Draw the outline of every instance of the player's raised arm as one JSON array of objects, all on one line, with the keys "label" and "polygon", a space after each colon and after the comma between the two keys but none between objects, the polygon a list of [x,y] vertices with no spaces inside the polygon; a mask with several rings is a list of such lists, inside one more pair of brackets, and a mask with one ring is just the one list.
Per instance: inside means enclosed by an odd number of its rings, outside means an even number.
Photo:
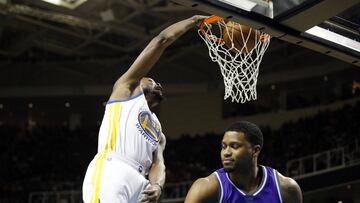
[{"label": "player's raised arm", "polygon": [[186,196],[185,203],[214,203],[219,202],[219,185],[216,178],[214,174],[211,175],[205,178],[200,178],[194,182]]},{"label": "player's raised arm", "polygon": [[126,98],[132,95],[135,88],[137,88],[141,79],[148,74],[148,73],[154,65],[159,59],[166,47],[167,47],[187,31],[199,23],[203,19],[207,17],[196,15],[192,17],[184,20],[183,20],[172,25],[167,28],[151,40],[149,44],[145,48],[137,58],[128,70],[117,80],[113,88],[111,99],[119,99]]}]

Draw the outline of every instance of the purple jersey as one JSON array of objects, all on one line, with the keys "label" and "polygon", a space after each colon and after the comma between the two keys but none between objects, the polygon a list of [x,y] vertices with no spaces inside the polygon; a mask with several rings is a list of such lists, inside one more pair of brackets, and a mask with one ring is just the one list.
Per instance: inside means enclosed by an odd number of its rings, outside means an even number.
[{"label": "purple jersey", "polygon": [[219,203],[282,203],[280,191],[278,181],[277,171],[272,168],[264,166],[259,166],[263,171],[263,175],[261,183],[257,190],[251,194],[247,194],[243,191],[236,187],[234,183],[230,179],[230,178],[223,168],[216,171],[215,174],[220,184],[220,199]]}]

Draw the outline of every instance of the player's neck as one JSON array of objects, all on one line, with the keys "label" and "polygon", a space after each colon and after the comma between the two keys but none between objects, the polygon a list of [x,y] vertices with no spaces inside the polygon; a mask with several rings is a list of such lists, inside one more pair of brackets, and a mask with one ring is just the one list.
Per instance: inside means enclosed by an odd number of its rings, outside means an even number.
[{"label": "player's neck", "polygon": [[240,189],[246,193],[252,193],[256,191],[261,182],[262,178],[262,171],[261,171],[259,166],[255,165],[250,168],[250,170],[244,171],[234,171],[230,173],[229,172],[229,177],[234,184]]}]

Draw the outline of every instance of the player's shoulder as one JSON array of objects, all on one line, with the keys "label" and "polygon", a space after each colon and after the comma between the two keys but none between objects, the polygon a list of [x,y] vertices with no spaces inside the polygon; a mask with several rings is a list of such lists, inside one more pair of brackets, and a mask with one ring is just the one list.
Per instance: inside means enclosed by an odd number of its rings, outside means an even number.
[{"label": "player's shoulder", "polygon": [[219,185],[216,176],[213,174],[209,175],[209,176],[197,179],[192,185],[186,197],[185,203],[210,202],[217,202],[219,193]]},{"label": "player's shoulder", "polygon": [[279,184],[281,188],[289,189],[293,189],[297,187],[299,187],[296,181],[293,179],[289,177],[285,176],[278,172]]},{"label": "player's shoulder", "polygon": [[125,82],[121,80],[121,77],[114,85],[113,90],[110,96],[109,100],[131,100],[134,98],[136,98],[142,94],[142,90],[140,86],[140,83],[134,82]]},{"label": "player's shoulder", "polygon": [[210,175],[209,176],[197,179],[193,184],[193,185],[200,186],[203,188],[212,189],[217,189],[218,187],[218,182],[216,177],[214,173]]},{"label": "player's shoulder", "polygon": [[279,184],[279,185],[281,189],[282,197],[285,203],[288,202],[302,203],[302,193],[300,187],[297,182],[293,179],[289,177],[287,177],[278,172]]}]

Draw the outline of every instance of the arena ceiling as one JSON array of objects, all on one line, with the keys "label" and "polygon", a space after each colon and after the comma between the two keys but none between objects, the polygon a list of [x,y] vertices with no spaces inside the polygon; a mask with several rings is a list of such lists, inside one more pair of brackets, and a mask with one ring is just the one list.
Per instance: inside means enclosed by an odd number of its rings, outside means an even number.
[{"label": "arena ceiling", "polygon": [[[42,0],[0,0],[0,86],[3,92],[2,96],[18,94],[26,94],[24,87],[41,87],[49,93],[57,94],[51,91],[51,87],[81,87],[88,86],[97,87],[110,86],[131,64],[135,58],[152,38],[162,30],[174,22],[201,13],[175,4],[168,0],[62,0],[64,7],[54,5]],[[307,78],[320,77],[333,74],[341,75],[342,79],[351,81],[359,76],[358,68],[352,65],[327,56],[274,39],[263,60],[260,73],[260,85],[264,85],[297,80],[301,81]],[[163,83],[179,85],[184,84],[218,84],[222,82],[218,66],[209,60],[207,48],[194,29],[181,38],[169,48],[151,73],[152,76]],[[352,9],[343,14],[352,17],[358,16],[359,4],[356,9]],[[15,94],[7,94],[13,90]],[[302,81],[298,85],[305,85]],[[73,6],[77,8],[68,9]]]}]

